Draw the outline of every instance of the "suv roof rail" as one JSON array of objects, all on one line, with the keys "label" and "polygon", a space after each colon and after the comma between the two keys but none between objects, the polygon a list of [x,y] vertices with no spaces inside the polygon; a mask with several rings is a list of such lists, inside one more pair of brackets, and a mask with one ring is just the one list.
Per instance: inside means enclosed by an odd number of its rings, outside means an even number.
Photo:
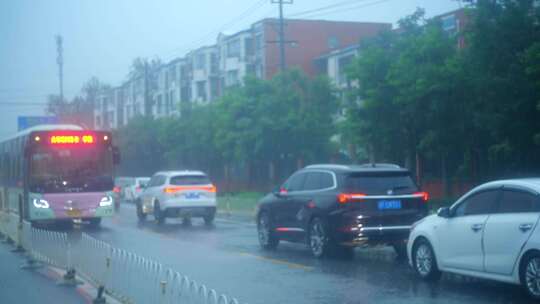
[{"label": "suv roof rail", "polygon": [[334,168],[345,169],[350,169],[350,167],[346,165],[332,164],[312,164],[314,165],[309,165],[304,168],[307,169],[330,169]]},{"label": "suv roof rail", "polygon": [[364,168],[390,168],[399,169],[402,167],[396,164],[386,163],[367,163],[365,164],[358,165],[359,167]]}]

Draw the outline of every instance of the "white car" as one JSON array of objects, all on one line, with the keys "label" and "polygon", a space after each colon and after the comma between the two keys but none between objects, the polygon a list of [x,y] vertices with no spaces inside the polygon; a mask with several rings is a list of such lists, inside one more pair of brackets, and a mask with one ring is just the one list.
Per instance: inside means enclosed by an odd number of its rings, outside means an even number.
[{"label": "white car", "polygon": [[134,202],[139,196],[143,191],[143,190],[147,185],[150,179],[150,177],[135,177],[133,183],[128,186],[127,185],[124,189],[124,196],[127,201]]},{"label": "white car", "polygon": [[216,187],[212,184],[207,175],[199,171],[163,171],[155,174],[150,180],[147,186],[136,201],[137,207],[137,214],[140,221],[144,221],[149,213],[153,215],[158,224],[164,224],[166,217],[181,217],[188,221],[192,217],[202,217],[207,225],[212,224],[216,213]]},{"label": "white car", "polygon": [[407,247],[409,262],[419,276],[427,280],[437,280],[443,272],[447,272],[522,285],[533,298],[540,299],[540,229],[538,225],[540,214],[540,178],[536,179],[521,179],[490,182],[477,187],[463,196],[450,207],[441,208],[436,215],[429,216],[415,223],[411,229]]}]

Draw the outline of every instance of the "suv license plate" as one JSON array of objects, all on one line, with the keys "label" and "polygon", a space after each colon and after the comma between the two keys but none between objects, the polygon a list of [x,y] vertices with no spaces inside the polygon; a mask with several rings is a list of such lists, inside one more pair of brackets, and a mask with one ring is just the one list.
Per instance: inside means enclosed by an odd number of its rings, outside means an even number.
[{"label": "suv license plate", "polygon": [[380,200],[378,203],[378,209],[381,210],[396,209],[400,209],[402,208],[401,201],[399,200]]},{"label": "suv license plate", "polygon": [[185,196],[186,199],[198,199],[200,198],[200,194],[195,192],[191,192],[193,193],[186,193]]}]

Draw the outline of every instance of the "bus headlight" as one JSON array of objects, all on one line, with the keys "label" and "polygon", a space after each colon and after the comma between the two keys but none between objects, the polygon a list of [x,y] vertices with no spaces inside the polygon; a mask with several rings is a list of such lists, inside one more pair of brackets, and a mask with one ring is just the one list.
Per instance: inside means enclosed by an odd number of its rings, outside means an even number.
[{"label": "bus headlight", "polygon": [[102,207],[104,207],[112,205],[113,201],[112,197],[110,196],[106,196],[102,198],[99,204]]},{"label": "bus headlight", "polygon": [[44,209],[48,209],[50,206],[48,202],[46,200],[42,199],[35,198],[34,200],[33,198],[33,205],[37,208]]}]

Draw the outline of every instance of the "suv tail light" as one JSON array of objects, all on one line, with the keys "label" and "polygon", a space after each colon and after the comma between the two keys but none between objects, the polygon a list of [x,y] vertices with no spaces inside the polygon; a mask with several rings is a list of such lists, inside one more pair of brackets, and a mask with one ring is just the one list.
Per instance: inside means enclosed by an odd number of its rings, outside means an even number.
[{"label": "suv tail light", "polygon": [[217,188],[213,185],[209,185],[211,186],[174,186],[164,187],[163,192],[168,194],[175,193],[179,191],[185,191],[194,190],[205,191],[213,193],[217,193]]},{"label": "suv tail light", "polygon": [[421,196],[423,201],[426,202],[429,200],[429,193],[427,192],[417,192],[415,193],[414,194],[414,195]]},{"label": "suv tail light", "polygon": [[364,199],[362,198],[366,197],[366,194],[360,193],[339,193],[337,197],[338,201],[340,204],[344,204],[352,201],[359,200]]}]

